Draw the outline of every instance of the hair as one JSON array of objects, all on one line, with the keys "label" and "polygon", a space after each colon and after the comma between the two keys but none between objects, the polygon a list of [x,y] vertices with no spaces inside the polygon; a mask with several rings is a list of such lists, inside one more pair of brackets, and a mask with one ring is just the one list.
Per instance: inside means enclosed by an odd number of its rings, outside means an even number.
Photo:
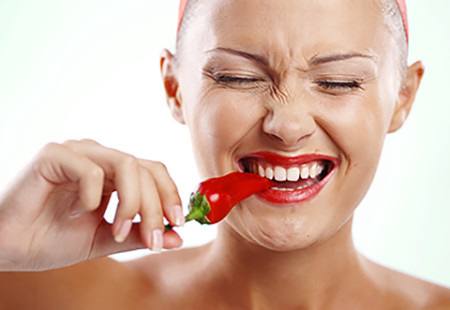
[{"label": "hair", "polygon": [[403,81],[406,75],[408,56],[408,39],[406,33],[405,27],[403,21],[400,10],[395,0],[378,0],[381,6],[383,14],[385,24],[390,32],[394,39],[397,44],[398,50],[398,60],[399,66],[400,76]]},{"label": "hair", "polygon": [[[399,75],[402,81],[406,75],[408,55],[408,41],[402,16],[399,8],[395,0],[377,0],[381,7],[385,25],[390,32],[397,44],[398,50]],[[200,0],[189,0],[188,2],[178,30],[176,41],[176,46],[177,54],[181,53],[183,44],[183,40],[184,34],[188,26],[195,16],[200,6],[199,7]]]},{"label": "hair", "polygon": [[198,3],[201,1],[197,0],[189,0],[184,11],[183,15],[178,28],[176,40],[176,49],[178,55],[182,49],[184,34],[199,7]]}]

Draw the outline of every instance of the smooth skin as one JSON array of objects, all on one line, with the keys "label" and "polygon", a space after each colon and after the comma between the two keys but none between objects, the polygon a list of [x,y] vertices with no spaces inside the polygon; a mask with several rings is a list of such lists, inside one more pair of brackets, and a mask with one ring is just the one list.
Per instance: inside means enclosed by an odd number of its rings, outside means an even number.
[{"label": "smooth skin", "polygon": [[[173,225],[182,224],[181,202],[175,185],[162,164],[136,158],[118,151],[106,148],[92,140],[68,141],[60,145],[53,143],[46,145],[16,183],[2,198],[0,213],[1,251],[0,263],[5,270],[41,270],[52,269],[119,252],[147,247],[159,252],[163,247],[168,248],[180,247],[182,241],[175,232],[171,231],[163,236],[163,214]],[[108,223],[103,218],[112,191],[117,191],[120,201],[113,225]],[[133,226],[130,221],[138,214],[142,217],[141,223]]]},{"label": "smooth skin", "polygon": [[[90,141],[74,141],[48,145],[3,196],[0,205],[0,266],[2,270],[40,270],[77,264],[69,267],[41,272],[5,272],[0,274],[0,309],[289,309],[449,309],[450,290],[377,265],[360,255],[354,247],[351,236],[352,214],[372,182],[386,133],[397,131],[407,118],[425,70],[419,61],[409,67],[403,81],[398,71],[395,42],[384,24],[376,1],[310,1],[210,0],[201,6],[184,39],[188,43],[176,57],[165,49],[161,58],[161,69],[169,107],[177,121],[188,124],[200,173],[205,178],[237,170],[236,158],[244,154],[265,150],[288,156],[317,152],[338,157],[341,163],[330,181],[316,198],[296,205],[280,206],[252,197],[239,204],[219,226],[217,240],[202,247],[166,252],[121,264],[107,258],[90,259],[135,248],[173,248],[181,245],[181,239],[172,230],[161,235],[163,215],[173,224],[179,224],[179,199],[176,188],[162,164],[138,159]],[[119,195],[118,215],[112,226],[103,221],[102,214],[109,196],[116,189]],[[138,213],[143,223],[131,227],[128,222]]]}]

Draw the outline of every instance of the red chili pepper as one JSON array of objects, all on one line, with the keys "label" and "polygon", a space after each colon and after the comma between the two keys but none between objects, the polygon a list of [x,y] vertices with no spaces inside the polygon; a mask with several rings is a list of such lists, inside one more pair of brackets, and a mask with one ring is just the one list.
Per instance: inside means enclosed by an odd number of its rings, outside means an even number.
[{"label": "red chili pepper", "polygon": [[[276,183],[268,179],[252,173],[233,172],[224,176],[206,180],[200,183],[196,191],[191,196],[189,206],[189,213],[186,217],[186,221],[195,220],[203,224],[213,224],[218,222],[225,218],[226,216],[236,204],[252,195],[276,186]],[[166,225],[166,229],[171,229],[170,225]]]}]

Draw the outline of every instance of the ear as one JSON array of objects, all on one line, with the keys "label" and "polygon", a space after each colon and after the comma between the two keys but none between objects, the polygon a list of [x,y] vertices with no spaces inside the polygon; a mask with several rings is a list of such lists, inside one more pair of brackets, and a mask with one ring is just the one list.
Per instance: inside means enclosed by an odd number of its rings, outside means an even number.
[{"label": "ear", "polygon": [[424,65],[419,61],[408,67],[406,76],[403,82],[403,84],[398,96],[394,112],[391,121],[389,128],[389,133],[394,132],[401,128],[408,116],[414,101],[424,73]]},{"label": "ear", "polygon": [[180,95],[179,85],[176,73],[177,66],[175,57],[171,52],[166,49],[164,49],[161,54],[160,61],[160,68],[164,86],[166,94],[166,100],[173,117],[180,123],[185,124],[184,113],[183,115],[181,93]]}]

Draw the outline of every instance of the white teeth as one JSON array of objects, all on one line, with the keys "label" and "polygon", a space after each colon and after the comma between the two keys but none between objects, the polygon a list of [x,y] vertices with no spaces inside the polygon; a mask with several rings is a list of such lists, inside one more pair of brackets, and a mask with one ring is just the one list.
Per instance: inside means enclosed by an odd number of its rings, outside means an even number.
[{"label": "white teeth", "polygon": [[265,177],[265,170],[262,166],[258,166],[258,170],[259,174],[261,177]]},{"label": "white teeth", "polygon": [[283,167],[276,166],[274,170],[274,176],[276,181],[286,181],[286,178],[287,174],[286,169],[282,168]]},{"label": "white teeth", "polygon": [[300,169],[296,167],[292,168],[289,168],[287,171],[287,180],[295,182],[299,180],[300,174]]},{"label": "white teeth", "polygon": [[313,162],[308,164],[304,164],[299,167],[295,167],[287,168],[279,166],[271,167],[264,167],[257,163],[251,163],[248,167],[249,172],[257,173],[262,177],[267,178],[271,180],[275,179],[276,181],[283,182],[288,181],[293,182],[297,182],[301,179],[305,180],[309,178],[313,179],[317,177],[322,173],[325,168],[324,164],[320,162]]},{"label": "white teeth", "polygon": [[310,178],[315,178],[317,175],[318,165],[319,164],[315,163],[310,167]]},{"label": "white teeth", "polygon": [[325,168],[323,165],[317,165],[316,172],[316,176],[320,175],[323,171]]},{"label": "white teeth", "polygon": [[273,179],[274,173],[273,169],[269,167],[267,167],[265,172],[266,178],[270,179],[271,180]]},{"label": "white teeth", "polygon": [[293,191],[296,189],[292,188],[283,188],[275,187],[272,189],[283,191]]},{"label": "white teeth", "polygon": [[309,167],[307,165],[303,165],[302,167],[301,165],[301,177],[302,179],[306,179],[309,178],[310,170],[309,172]]}]

